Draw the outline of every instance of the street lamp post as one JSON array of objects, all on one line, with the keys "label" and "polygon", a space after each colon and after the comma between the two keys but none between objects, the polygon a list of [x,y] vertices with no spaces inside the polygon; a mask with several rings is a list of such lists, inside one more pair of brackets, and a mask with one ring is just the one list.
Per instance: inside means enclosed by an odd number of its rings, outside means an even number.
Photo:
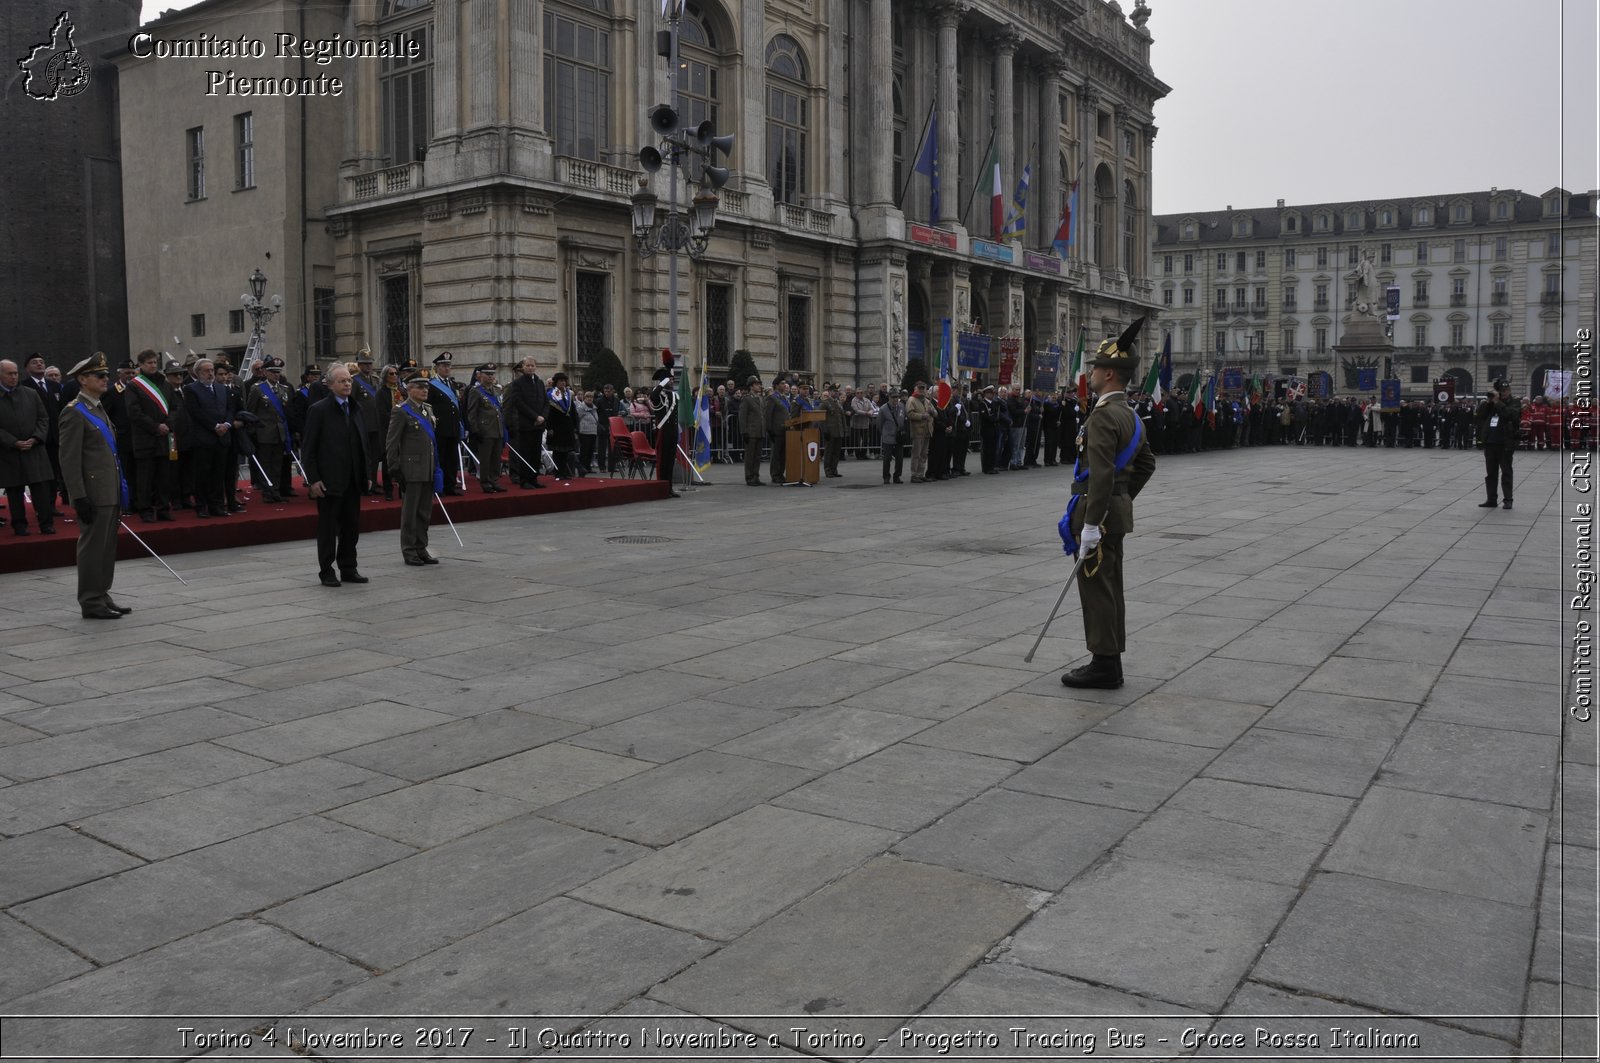
[{"label": "street lamp post", "polygon": [[241,295],[241,303],[245,312],[251,317],[253,324],[252,334],[245,360],[261,356],[263,352],[265,324],[282,310],[282,296],[276,294],[271,297],[270,306],[264,299],[268,279],[257,267],[248,278],[249,291]]},{"label": "street lamp post", "polygon": [[[632,200],[632,217],[637,253],[647,259],[664,249],[669,252],[669,349],[677,352],[679,278],[678,257],[680,251],[697,261],[706,254],[719,200],[714,193],[729,181],[729,169],[714,164],[718,152],[730,153],[735,139],[732,135],[717,136],[712,121],[703,121],[692,131],[682,126],[678,104],[680,85],[679,25],[684,11],[684,0],[664,0],[662,11],[667,23],[669,71],[672,103],[655,105],[648,114],[649,126],[660,138],[658,146],[644,145],[637,156],[645,173]],[[686,214],[678,209],[678,181],[681,167],[692,154],[703,160],[701,184]],[[649,179],[666,165],[670,164],[668,210],[657,218],[657,198],[649,189]]]}]

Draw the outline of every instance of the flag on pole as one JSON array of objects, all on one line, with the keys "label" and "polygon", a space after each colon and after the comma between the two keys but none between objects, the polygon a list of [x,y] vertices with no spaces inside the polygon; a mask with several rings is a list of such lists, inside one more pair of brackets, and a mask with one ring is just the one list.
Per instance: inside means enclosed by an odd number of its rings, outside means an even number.
[{"label": "flag on pole", "polygon": [[1193,402],[1196,419],[1204,417],[1208,407],[1206,394],[1207,388],[1207,382],[1202,378],[1201,371],[1197,366],[1193,379],[1191,395]]},{"label": "flag on pole", "polygon": [[1031,163],[1025,165],[1014,194],[1012,214],[1005,227],[1005,232],[1010,235],[1023,236],[1027,229],[1026,207],[1031,177]]},{"label": "flag on pole", "polygon": [[1164,343],[1161,359],[1161,367],[1158,381],[1161,392],[1166,395],[1170,396],[1172,392],[1172,364],[1169,332]]},{"label": "flag on pole", "polygon": [[677,388],[678,392],[677,417],[681,433],[687,433],[693,428],[695,416],[693,402],[688,381],[688,365],[684,364],[678,371]]},{"label": "flag on pole", "polygon": [[940,179],[938,161],[938,117],[935,112],[931,120],[929,136],[925,142],[924,147],[913,168],[915,172],[927,175],[930,180],[930,222],[938,222],[940,215]]},{"label": "flag on pole", "polygon": [[1084,364],[1084,357],[1086,337],[1086,327],[1081,326],[1073,362],[1073,373],[1078,398],[1081,403],[1086,403],[1088,398],[1087,377]]},{"label": "flag on pole", "polygon": [[1165,335],[1161,358],[1153,360],[1142,389],[1146,394],[1151,395],[1154,402],[1159,403],[1161,394],[1160,381],[1161,368],[1165,359],[1170,358],[1171,336],[1170,332]]},{"label": "flag on pole", "polygon": [[708,385],[707,369],[703,364],[698,401],[695,408],[695,436],[692,450],[694,466],[699,473],[704,474],[712,462],[711,395]]},{"label": "flag on pole", "polygon": [[942,323],[941,345],[935,392],[935,402],[941,410],[949,405],[953,392],[949,379],[952,350],[952,323],[950,318],[943,318]]},{"label": "flag on pole", "polygon": [[998,239],[1005,231],[1003,192],[1003,183],[998,145],[993,143],[985,169],[983,189],[990,202],[991,224],[991,233]]},{"label": "flag on pole", "polygon": [[1053,248],[1059,258],[1066,259],[1075,241],[1073,221],[1077,213],[1078,182],[1074,181],[1070,187],[1069,194],[1063,208],[1061,220],[1053,242]]}]

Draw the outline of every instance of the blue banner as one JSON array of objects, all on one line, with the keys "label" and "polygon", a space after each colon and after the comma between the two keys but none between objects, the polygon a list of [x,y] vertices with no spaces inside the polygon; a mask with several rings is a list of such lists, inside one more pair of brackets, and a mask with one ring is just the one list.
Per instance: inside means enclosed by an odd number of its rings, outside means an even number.
[{"label": "blue banner", "polygon": [[1381,395],[1380,408],[1384,410],[1398,410],[1401,404],[1400,395],[1400,389],[1401,385],[1399,380],[1390,378],[1381,381]]},{"label": "blue banner", "polygon": [[957,363],[962,369],[981,370],[989,370],[992,341],[990,337],[976,334],[964,333],[959,335]]},{"label": "blue banner", "polygon": [[1244,377],[1242,368],[1236,367],[1225,367],[1222,371],[1221,388],[1225,393],[1236,394],[1243,392]]},{"label": "blue banner", "polygon": [[1061,354],[1059,345],[1053,344],[1044,352],[1035,352],[1035,374],[1032,387],[1037,392],[1052,392],[1056,390]]},{"label": "blue banner", "polygon": [[941,343],[939,363],[936,374],[937,378],[941,380],[945,379],[950,375],[951,350],[951,338],[952,332],[950,319],[945,318],[941,320]]},{"label": "blue banner", "polygon": [[[921,329],[909,329],[907,333],[908,338],[907,351],[908,360],[921,359],[926,364],[926,331]],[[899,382],[894,382],[897,387]]]},{"label": "blue banner", "polygon": [[1366,367],[1358,369],[1358,388],[1362,391],[1372,391],[1377,389],[1377,374],[1376,367]]},{"label": "blue banner", "polygon": [[1308,397],[1315,399],[1323,399],[1330,398],[1332,393],[1332,384],[1331,375],[1324,371],[1314,371],[1307,377],[1307,387]]}]

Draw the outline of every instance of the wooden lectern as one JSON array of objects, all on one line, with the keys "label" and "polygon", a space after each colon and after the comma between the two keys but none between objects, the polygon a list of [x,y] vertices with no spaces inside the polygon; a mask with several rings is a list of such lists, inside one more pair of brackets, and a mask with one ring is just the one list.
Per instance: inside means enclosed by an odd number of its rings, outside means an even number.
[{"label": "wooden lectern", "polygon": [[796,415],[786,422],[785,486],[800,484],[815,486],[821,478],[821,432],[827,415],[821,411],[805,411]]}]

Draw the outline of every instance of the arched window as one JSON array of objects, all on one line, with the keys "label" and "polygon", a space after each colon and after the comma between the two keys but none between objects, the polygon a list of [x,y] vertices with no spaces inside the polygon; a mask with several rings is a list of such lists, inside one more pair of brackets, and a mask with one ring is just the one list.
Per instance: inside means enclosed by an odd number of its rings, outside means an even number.
[{"label": "arched window", "polygon": [[[730,131],[721,129],[719,120],[721,43],[715,22],[699,3],[688,3],[679,25],[679,48],[680,54],[677,102],[684,127],[692,130],[708,119],[719,134]],[[688,173],[691,181],[698,183],[701,179],[705,160],[691,152],[688,159]]]},{"label": "arched window", "polygon": [[1097,168],[1095,178],[1095,197],[1092,216],[1092,237],[1091,246],[1094,263],[1106,265],[1112,245],[1108,244],[1106,228],[1108,222],[1115,227],[1114,206],[1114,179],[1109,168],[1103,164]]},{"label": "arched window", "polygon": [[[390,165],[398,166],[422,160],[431,137],[431,107],[432,21],[427,12],[433,0],[384,0],[380,9],[381,33],[396,44],[396,57],[380,59],[379,86],[383,151]],[[417,58],[408,57],[414,44]]]},{"label": "arched window", "polygon": [[892,136],[893,148],[893,185],[891,192],[898,199],[904,186],[905,144],[907,125],[905,114],[902,74],[897,71],[892,78],[893,131]]},{"label": "arched window", "polygon": [[1136,189],[1131,181],[1125,181],[1123,201],[1123,267],[1131,275],[1142,276],[1145,272],[1135,255],[1136,245],[1136,224],[1138,203]]},{"label": "arched window", "polygon": [[797,204],[806,192],[807,136],[809,113],[807,65],[800,44],[788,35],[778,35],[766,48],[765,62],[767,73],[767,175],[776,203]]},{"label": "arched window", "polygon": [[609,146],[610,84],[612,65],[610,23],[580,9],[609,13],[610,0],[568,0],[567,5],[550,3],[544,12],[545,77],[545,120],[556,154],[597,161]]}]

